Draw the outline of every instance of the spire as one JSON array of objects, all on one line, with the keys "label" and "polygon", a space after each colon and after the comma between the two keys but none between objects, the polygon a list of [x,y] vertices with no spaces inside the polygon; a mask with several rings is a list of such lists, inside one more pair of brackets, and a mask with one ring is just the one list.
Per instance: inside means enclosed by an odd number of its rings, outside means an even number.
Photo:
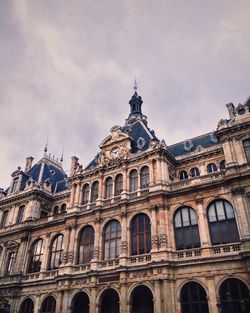
[{"label": "spire", "polygon": [[47,140],[44,150],[44,154],[45,156],[48,150],[48,137]]},{"label": "spire", "polygon": [[135,77],[135,83],[133,89],[135,90],[134,94],[130,100],[129,102],[130,106],[130,114],[142,114],[141,107],[143,102],[141,98],[137,93],[138,87],[137,82]]},{"label": "spire", "polygon": [[63,148],[62,154],[60,160],[61,164],[63,161],[64,150]]}]

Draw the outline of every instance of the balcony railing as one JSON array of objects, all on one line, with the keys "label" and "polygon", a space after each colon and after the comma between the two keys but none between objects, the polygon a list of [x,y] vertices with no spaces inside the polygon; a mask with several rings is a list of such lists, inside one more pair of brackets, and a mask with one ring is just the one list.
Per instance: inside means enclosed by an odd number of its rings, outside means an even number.
[{"label": "balcony railing", "polygon": [[151,260],[151,255],[149,254],[144,254],[146,255],[141,255],[133,257],[130,257],[129,259],[129,263],[131,264],[146,263],[150,262]]}]

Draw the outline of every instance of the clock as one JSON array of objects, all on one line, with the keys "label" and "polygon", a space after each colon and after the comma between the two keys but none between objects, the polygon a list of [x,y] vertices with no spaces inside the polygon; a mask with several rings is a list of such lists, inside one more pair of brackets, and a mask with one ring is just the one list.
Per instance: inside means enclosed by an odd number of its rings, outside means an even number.
[{"label": "clock", "polygon": [[120,149],[118,147],[114,147],[111,151],[110,153],[112,158],[114,159],[118,157],[120,153]]}]

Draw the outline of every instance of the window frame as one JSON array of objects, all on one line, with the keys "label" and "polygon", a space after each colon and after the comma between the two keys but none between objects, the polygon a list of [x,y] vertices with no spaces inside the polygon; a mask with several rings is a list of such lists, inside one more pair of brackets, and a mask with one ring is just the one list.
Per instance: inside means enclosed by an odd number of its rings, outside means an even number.
[{"label": "window frame", "polygon": [[[90,262],[93,257],[94,247],[95,233],[94,228],[90,225],[85,225],[80,231],[78,239],[78,247],[77,264],[85,264]],[[90,234],[88,233],[88,229],[91,229]],[[82,249],[80,248],[83,247]],[[87,253],[87,257],[86,255]]]},{"label": "window frame", "polygon": [[[183,250],[199,248],[201,247],[200,236],[199,232],[198,217],[196,212],[192,207],[186,206],[182,206],[176,210],[173,216],[174,233],[176,250]],[[176,220],[178,215],[180,215],[180,220],[181,226],[176,226]],[[184,213],[187,208],[187,213],[188,221],[184,220]],[[194,224],[191,217],[191,216],[193,213],[196,219]],[[185,225],[186,222],[188,222],[188,225]],[[188,242],[189,237],[191,240]]]},{"label": "window frame", "polygon": [[22,222],[23,220],[24,215],[25,205],[23,205],[19,206],[19,207],[17,216],[16,221],[17,224]]},{"label": "window frame", "polygon": [[90,199],[89,200],[90,192],[90,186],[87,182],[86,185],[85,183],[82,189],[82,204],[84,205],[88,204]]},{"label": "window frame", "polygon": [[99,194],[99,181],[95,181],[92,183],[91,190],[91,202],[96,202],[97,198],[98,200]]},{"label": "window frame", "polygon": [[[43,301],[41,305],[40,312],[41,313],[55,313],[56,311],[56,299],[52,296],[47,296]],[[51,306],[51,310],[50,308]]]},{"label": "window frame", "polygon": [[149,187],[149,183],[150,177],[149,167],[147,166],[143,166],[140,171],[140,185],[141,189],[145,189]]},{"label": "window frame", "polygon": [[[140,213],[135,215],[132,219],[130,223],[130,236],[131,248],[130,246],[131,255],[138,255],[150,253],[151,249],[152,249],[151,234],[151,223],[150,219],[148,215],[144,213]],[[143,219],[143,227],[142,225],[143,230],[141,232],[140,227],[140,222],[139,220],[142,215]],[[140,237],[141,239],[143,236],[143,241],[140,241]],[[141,248],[140,243],[143,243]],[[135,224],[135,227],[132,225]],[[133,248],[136,247],[135,249]]]},{"label": "window frame", "polygon": [[113,178],[110,176],[105,179],[105,185],[104,183],[105,187],[104,198],[107,199],[111,198],[113,195]]},{"label": "window frame", "polygon": [[245,155],[245,157],[248,164],[250,161],[250,138],[247,138],[242,141],[243,148]]},{"label": "window frame", "polygon": [[115,180],[115,196],[117,196],[121,195],[121,194],[123,191],[123,175],[120,173],[116,175]]},{"label": "window frame", "polygon": [[137,192],[139,187],[138,182],[139,182],[138,177],[138,171],[136,169],[132,169],[129,173],[129,191],[132,192]]},{"label": "window frame", "polygon": [[[52,240],[50,246],[50,252],[49,257],[48,270],[53,270],[58,269],[61,263],[63,253],[64,249],[64,238],[63,234],[57,234]],[[55,247],[54,245],[55,243]]]},{"label": "window frame", "polygon": [[[112,219],[105,224],[103,231],[103,260],[109,260],[118,258],[120,254],[121,250],[121,225],[119,221],[115,219]],[[114,227],[115,231],[116,232],[112,232],[112,224],[116,226]],[[112,253],[112,247],[114,243],[114,253]],[[106,249],[106,246],[108,246],[108,249]]]},{"label": "window frame", "polygon": [[[29,260],[27,272],[30,273],[35,273],[40,272],[41,268],[43,252],[44,252],[43,243],[43,238],[42,240],[41,238],[34,241],[31,246],[29,254]],[[34,259],[39,258],[36,260]],[[32,266],[34,265],[35,263],[35,266]],[[37,252],[38,249],[38,254]],[[38,267],[37,265],[38,263]],[[35,270],[34,268],[35,267]]]}]

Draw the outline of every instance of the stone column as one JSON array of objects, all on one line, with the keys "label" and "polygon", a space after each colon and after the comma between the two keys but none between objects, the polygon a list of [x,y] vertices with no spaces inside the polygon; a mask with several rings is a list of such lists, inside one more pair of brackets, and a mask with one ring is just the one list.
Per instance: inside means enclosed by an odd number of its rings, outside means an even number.
[{"label": "stone column", "polygon": [[120,313],[128,313],[127,310],[127,288],[125,283],[122,283],[120,289]]},{"label": "stone column", "polygon": [[160,250],[166,250],[168,244],[168,240],[166,232],[165,217],[165,209],[162,205],[161,207],[160,205],[159,210],[158,218],[159,222],[159,246]]},{"label": "stone column", "polygon": [[65,227],[64,236],[64,249],[63,253],[62,262],[64,264],[66,264],[68,259],[68,255],[70,239],[70,232],[71,228],[70,225],[68,225]]},{"label": "stone column", "polygon": [[75,198],[76,189],[76,185],[74,184],[71,189],[71,191],[69,205],[71,208],[74,204]]},{"label": "stone column", "polygon": [[74,256],[75,240],[76,227],[75,225],[71,225],[70,238],[68,249],[68,263],[69,263],[73,264],[75,260],[74,261]]},{"label": "stone column", "polygon": [[197,196],[195,200],[195,201],[197,205],[197,215],[199,231],[201,244],[202,247],[208,247],[209,245],[209,231],[208,227],[206,210],[203,209],[203,199],[201,196]]},{"label": "stone column", "polygon": [[249,217],[247,214],[247,209],[248,211],[246,199],[242,198],[245,197],[245,192],[244,188],[240,187],[236,187],[231,189],[231,191],[235,205],[235,211],[236,219],[238,223],[237,224],[239,230],[240,236],[241,239],[248,238],[250,237],[250,230],[249,223],[250,225]]},{"label": "stone column", "polygon": [[161,163],[160,159],[157,159],[156,162],[156,183],[159,182],[157,183],[161,182],[162,178],[161,167]]},{"label": "stone column", "polygon": [[207,294],[209,310],[210,313],[219,313],[217,305],[216,293],[214,281],[213,277],[208,277],[206,278],[207,282],[208,294]]},{"label": "stone column", "polygon": [[47,266],[49,261],[48,259],[50,250],[50,233],[48,233],[42,238],[43,240],[43,254],[41,260],[41,271],[45,271],[47,270]]},{"label": "stone column", "polygon": [[123,212],[122,215],[122,222],[121,229],[122,227],[121,238],[121,251],[120,255],[123,256],[127,256],[128,249],[127,232],[127,216],[126,212]]},{"label": "stone column", "polygon": [[159,240],[157,230],[157,212],[158,208],[157,206],[153,206],[151,209],[151,229],[152,247],[152,252],[154,252],[158,250],[159,244]]},{"label": "stone column", "polygon": [[90,312],[88,313],[97,313],[97,294],[96,287],[92,287],[91,289],[90,302]]},{"label": "stone column", "polygon": [[81,187],[80,183],[78,183],[76,189],[74,203],[75,205],[79,205],[80,203],[80,197]]},{"label": "stone column", "polygon": [[61,313],[62,311],[62,305],[63,297],[63,293],[64,292],[60,291],[57,293],[56,304],[56,313]]},{"label": "stone column", "polygon": [[155,287],[154,304],[154,310],[155,308],[154,312],[156,313],[160,313],[162,312],[161,305],[161,288],[160,281],[158,280],[154,282]]}]

